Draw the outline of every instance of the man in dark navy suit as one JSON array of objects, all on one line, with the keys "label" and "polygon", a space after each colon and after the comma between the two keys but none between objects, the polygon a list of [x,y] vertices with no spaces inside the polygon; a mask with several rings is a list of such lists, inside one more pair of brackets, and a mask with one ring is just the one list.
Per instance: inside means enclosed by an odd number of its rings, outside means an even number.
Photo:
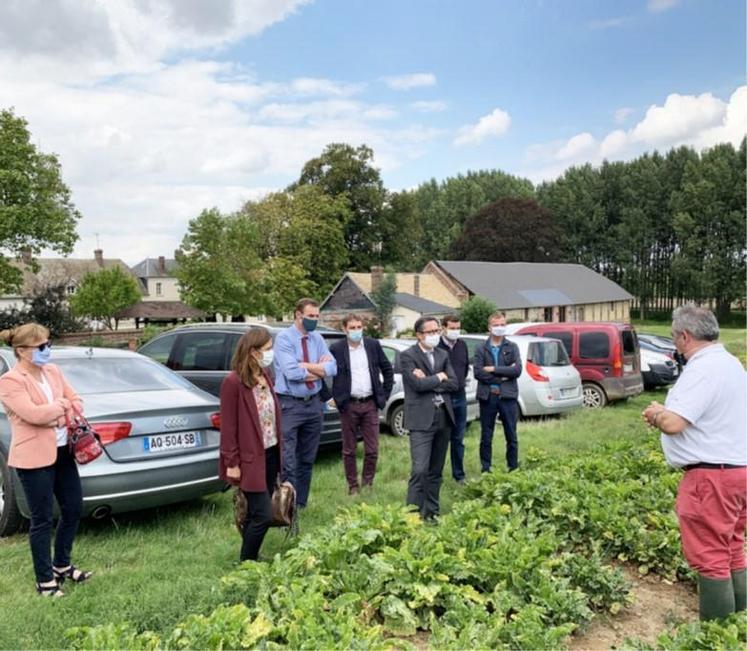
[{"label": "man in dark navy suit", "polygon": [[363,486],[372,486],[378,457],[379,419],[379,410],[385,406],[393,387],[393,368],[377,340],[363,337],[363,324],[361,318],[354,314],[349,314],[341,321],[347,338],[334,342],[329,349],[337,363],[337,374],[334,378],[332,389],[333,399],[340,413],[342,432],[344,466],[350,494],[357,494],[360,489],[357,472],[356,455],[357,441],[360,435],[364,444],[364,459],[361,482]]}]

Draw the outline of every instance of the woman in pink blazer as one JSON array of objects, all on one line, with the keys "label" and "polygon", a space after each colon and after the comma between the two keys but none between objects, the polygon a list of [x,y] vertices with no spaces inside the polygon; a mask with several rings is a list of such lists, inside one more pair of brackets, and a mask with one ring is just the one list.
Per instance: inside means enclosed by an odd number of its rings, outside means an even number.
[{"label": "woman in pink blazer", "polygon": [[[0,398],[11,425],[11,442],[8,464],[15,469],[22,484],[31,515],[29,536],[37,588],[39,595],[59,597],[64,595],[59,586],[67,579],[79,583],[88,579],[92,573],[81,571],[71,564],[71,553],[82,510],[82,491],[76,464],[67,444],[66,419],[82,412],[82,401],[57,367],[49,363],[51,348],[48,329],[34,322],[0,332],[0,339],[13,348],[17,361],[12,369],[0,377]],[[54,497],[60,506],[60,516],[55,537],[53,562],[49,551],[52,535]]]},{"label": "woman in pink blazer", "polygon": [[252,328],[241,337],[232,361],[232,371],[223,381],[220,394],[221,436],[219,471],[222,479],[240,487],[247,499],[248,509],[243,527],[240,560],[257,560],[259,551],[271,520],[271,497],[281,465],[282,436],[281,431],[281,411],[270,376],[265,369],[273,363],[272,338],[265,328]]}]

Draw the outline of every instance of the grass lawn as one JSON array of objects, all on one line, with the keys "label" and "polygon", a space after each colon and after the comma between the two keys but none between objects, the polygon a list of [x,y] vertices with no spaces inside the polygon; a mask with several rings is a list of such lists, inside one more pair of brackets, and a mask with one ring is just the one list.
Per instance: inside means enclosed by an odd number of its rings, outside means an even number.
[{"label": "grass lawn", "polygon": [[[0,540],[0,649],[65,647],[64,630],[71,626],[130,621],[140,629],[169,630],[189,613],[208,613],[223,601],[218,579],[236,566],[240,540],[233,524],[230,494],[226,493],[168,508],[150,510],[98,522],[83,521],[76,543],[75,563],[97,572],[89,584],[67,588],[64,600],[42,600],[36,595],[27,536],[23,534]],[[598,442],[613,439],[641,440],[658,435],[646,429],[639,414],[651,399],[664,400],[665,391],[655,391],[598,411],[577,412],[565,418],[523,421],[519,425],[520,452],[536,446],[554,454],[583,454]],[[404,502],[409,468],[408,441],[382,435],[380,461],[374,490],[354,498],[347,496],[339,449],[322,451],[315,466],[311,498],[301,521],[301,534],[329,524],[338,509],[359,500],[397,504]],[[473,423],[466,438],[465,460],[468,476],[478,475],[478,427]],[[460,499],[461,487],[451,480],[448,460],[442,492],[442,511],[447,512],[455,500]],[[745,361],[745,330],[724,331],[724,342]],[[283,533],[271,529],[262,550],[265,557],[284,550]],[[504,450],[502,433],[498,430],[494,445],[494,467],[500,472]]]}]

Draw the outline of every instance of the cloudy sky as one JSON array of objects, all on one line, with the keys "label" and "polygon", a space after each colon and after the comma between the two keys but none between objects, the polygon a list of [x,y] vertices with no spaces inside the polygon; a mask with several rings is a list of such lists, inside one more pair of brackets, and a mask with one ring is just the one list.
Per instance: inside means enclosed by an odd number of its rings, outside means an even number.
[{"label": "cloudy sky", "polygon": [[75,256],[90,258],[98,240],[107,257],[120,257],[131,265],[149,256],[173,256],[191,218],[211,205],[227,211],[296,179],[303,163],[332,142],[365,143],[373,148],[387,188],[400,189],[474,169],[497,168],[538,181],[555,177],[572,164],[630,158],[642,152],[686,143],[701,148],[723,141],[738,142],[747,130],[747,86],[745,82],[745,0],[302,0],[3,0],[0,4],[0,106],[27,118],[36,145],[59,155],[65,179],[83,216]]}]

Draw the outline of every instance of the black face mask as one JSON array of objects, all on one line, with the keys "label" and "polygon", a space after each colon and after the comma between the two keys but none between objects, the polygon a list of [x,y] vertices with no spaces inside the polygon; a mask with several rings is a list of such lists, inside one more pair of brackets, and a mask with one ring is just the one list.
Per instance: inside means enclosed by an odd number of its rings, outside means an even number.
[{"label": "black face mask", "polygon": [[673,355],[675,362],[680,366],[685,366],[687,362],[687,361],[684,355],[678,351],[676,351]]}]

